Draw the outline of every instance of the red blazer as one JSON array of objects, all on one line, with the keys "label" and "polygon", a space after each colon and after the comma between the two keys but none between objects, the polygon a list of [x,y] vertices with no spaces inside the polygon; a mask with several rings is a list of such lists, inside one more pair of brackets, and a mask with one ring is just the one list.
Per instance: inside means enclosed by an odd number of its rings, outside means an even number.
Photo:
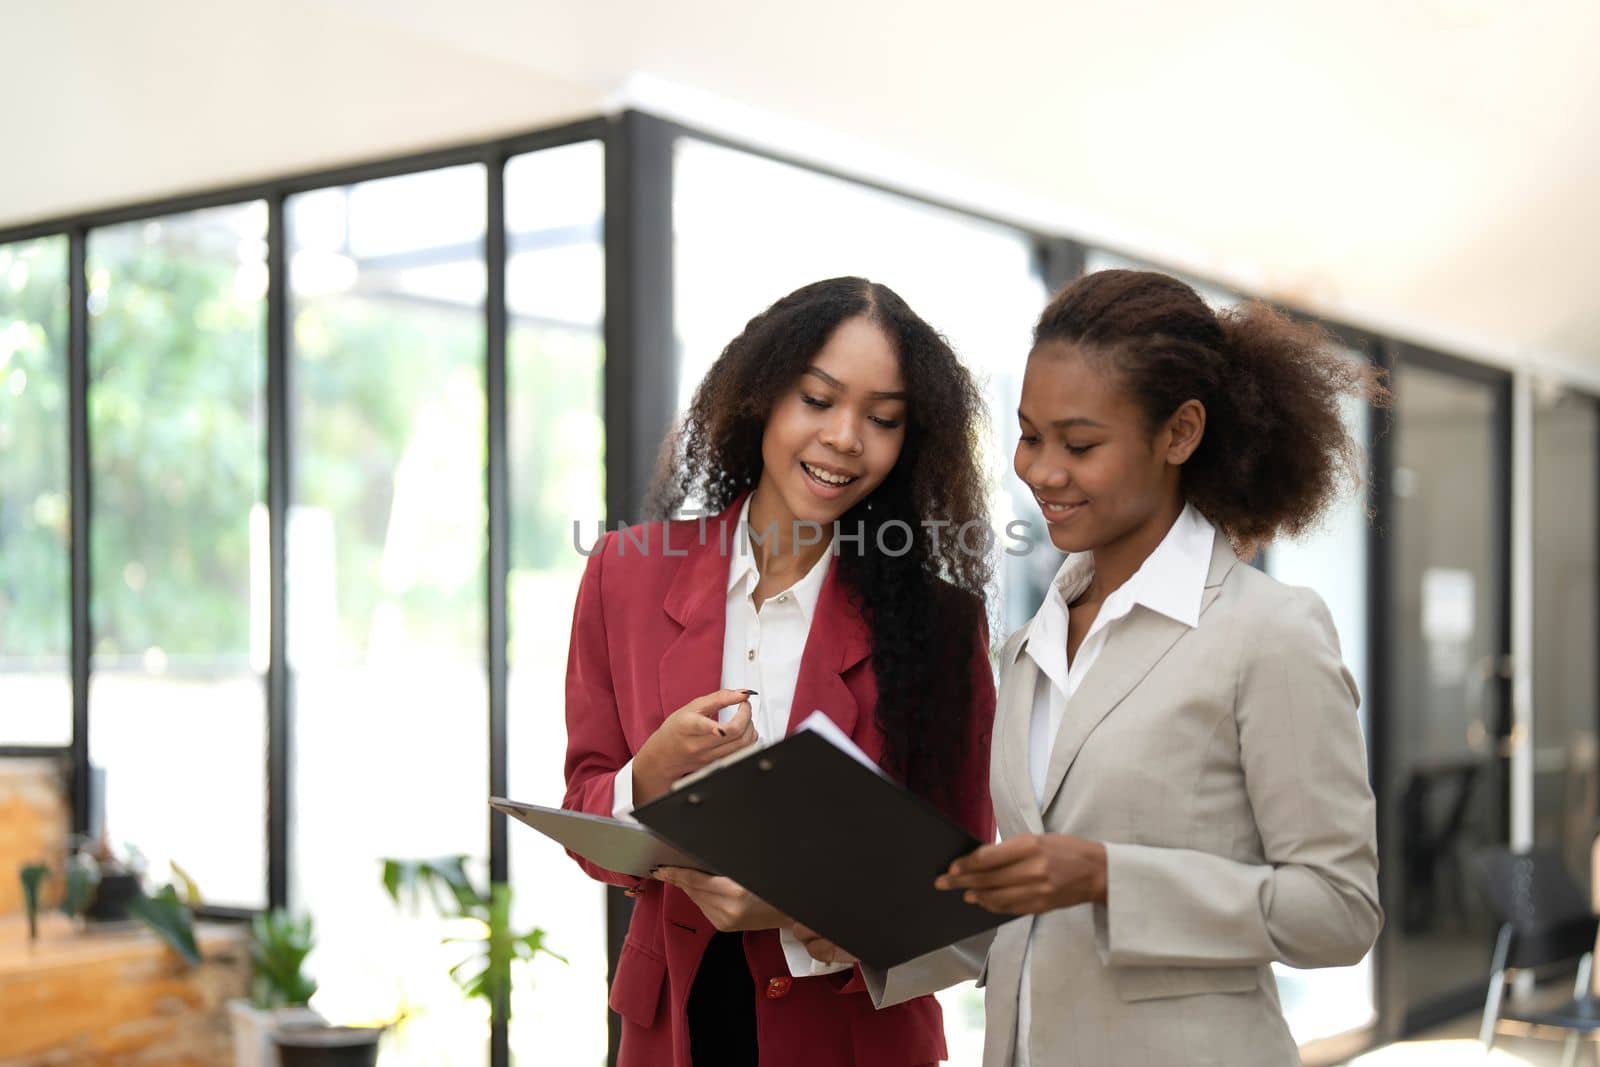
[{"label": "red blazer", "polygon": [[[566,683],[567,751],[565,808],[609,816],[615,775],[670,713],[693,699],[720,688],[729,557],[720,546],[732,544],[738,516],[738,501],[714,520],[647,524],[607,536],[590,557],[576,600]],[[791,980],[776,930],[745,932],[743,942],[756,989],[761,1067],[914,1067],[946,1058],[940,1006],[929,996],[875,1012],[857,970]],[[685,1003],[703,953],[715,930],[689,897],[676,887],[606,871],[574,856],[593,878],[640,891],[608,999],[623,1020],[619,1067],[691,1067]],[[876,690],[870,663],[870,631],[837,582],[835,567],[824,584],[802,658],[789,730],[814,709],[822,709],[873,759],[882,760],[883,738],[874,721]],[[994,822],[987,783],[995,695],[984,632],[973,634],[972,738],[954,797],[960,820],[979,840],[993,840]]]}]

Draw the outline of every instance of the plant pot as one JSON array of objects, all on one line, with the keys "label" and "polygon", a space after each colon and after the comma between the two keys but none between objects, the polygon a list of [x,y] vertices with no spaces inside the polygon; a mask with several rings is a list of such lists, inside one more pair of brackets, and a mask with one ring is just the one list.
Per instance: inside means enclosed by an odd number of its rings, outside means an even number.
[{"label": "plant pot", "polygon": [[316,1026],[285,1026],[274,1028],[273,1035],[281,1067],[376,1067],[378,1044],[383,1030],[375,1028]]},{"label": "plant pot", "polygon": [[258,1009],[249,1000],[235,999],[227,1002],[232,1030],[234,1051],[234,1067],[280,1067],[278,1053],[273,1041],[273,1032],[280,1026],[316,1026],[325,1022],[321,1016],[307,1007],[288,1007],[271,1010]]},{"label": "plant pot", "polygon": [[114,871],[102,873],[92,900],[84,911],[85,918],[101,922],[123,921],[130,917],[129,905],[143,894],[139,876],[133,872]]}]

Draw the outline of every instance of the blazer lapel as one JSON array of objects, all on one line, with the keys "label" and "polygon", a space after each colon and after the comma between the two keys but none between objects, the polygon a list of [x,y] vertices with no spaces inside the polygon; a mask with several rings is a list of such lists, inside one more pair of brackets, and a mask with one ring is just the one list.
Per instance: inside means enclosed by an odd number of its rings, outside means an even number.
[{"label": "blazer lapel", "polygon": [[1043,833],[1043,821],[1032,780],[1029,753],[1032,713],[1040,673],[1034,659],[1026,654],[1026,640],[1020,642],[1009,663],[1001,665],[1004,673],[1000,690],[1000,704],[997,715],[1002,779],[1015,809],[1031,832]]},{"label": "blazer lapel", "polygon": [[809,629],[786,727],[786,737],[814,710],[821,710],[852,738],[860,712],[853,694],[843,680],[843,674],[867,658],[871,650],[870,630],[840,580],[838,565],[835,560],[824,582]]},{"label": "blazer lapel", "polygon": [[[1042,808],[1048,810],[1089,735],[1148,674],[1191,627],[1139,605],[1109,633],[1103,650],[1071,700],[1051,753]],[[1215,532],[1212,554],[1201,604],[1201,617],[1216,599],[1226,575],[1239,560],[1221,530]]]},{"label": "blazer lapel", "polygon": [[1088,736],[1148,673],[1189,627],[1139,605],[1108,634],[1104,648],[1070,701],[1052,750],[1047,773],[1043,807],[1048,809]]},{"label": "blazer lapel", "polygon": [[668,616],[682,628],[665,650],[657,666],[663,718],[695,699],[721,688],[721,680],[729,558],[723,548],[734,533],[742,498],[705,526],[705,542],[693,537],[684,548],[687,552],[662,603]]}]

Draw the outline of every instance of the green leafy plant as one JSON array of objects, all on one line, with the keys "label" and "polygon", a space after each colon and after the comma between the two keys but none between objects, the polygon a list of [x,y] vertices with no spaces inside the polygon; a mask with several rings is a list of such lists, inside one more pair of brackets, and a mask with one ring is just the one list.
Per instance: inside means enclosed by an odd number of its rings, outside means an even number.
[{"label": "green leafy plant", "polygon": [[37,922],[39,903],[39,889],[48,872],[48,868],[42,864],[30,864],[22,867],[20,871],[30,940],[36,940],[38,935]]},{"label": "green leafy plant", "polygon": [[303,972],[303,963],[314,946],[313,924],[310,915],[294,916],[282,908],[255,915],[252,921],[250,953],[253,967],[251,998],[253,1006],[261,1010],[306,1005],[317,990],[317,982]]},{"label": "green leafy plant", "polygon": [[92,901],[99,882],[99,866],[92,857],[84,853],[75,852],[68,856],[65,868],[66,885],[61,905],[62,912],[70,917],[82,915]]},{"label": "green leafy plant", "polygon": [[194,933],[192,912],[173,885],[164,886],[154,895],[142,895],[129,902],[129,913],[143,923],[191,965],[199,964],[201,957]]},{"label": "green leafy plant", "polygon": [[492,884],[488,893],[481,892],[466,872],[464,855],[416,860],[384,859],[383,885],[395,904],[415,908],[427,897],[447,917],[476,920],[482,931],[474,936],[445,938],[445,942],[473,946],[472,954],[451,968],[450,974],[466,995],[488,1001],[494,1022],[509,1021],[514,963],[530,962],[542,953],[567,964],[567,959],[544,945],[545,931],[537,927],[523,934],[513,931],[511,921],[512,889],[503,883]]},{"label": "green leafy plant", "polygon": [[70,917],[81,917],[90,911],[107,877],[131,878],[136,880],[130,887],[131,894],[126,904],[128,916],[141,922],[192,966],[202,961],[193,926],[193,908],[201,903],[200,891],[192,878],[176,863],[172,864],[173,881],[152,895],[137,884],[138,873],[142,865],[137,856],[126,860],[115,855],[103,836],[92,848],[75,847],[66,860],[62,911]]}]

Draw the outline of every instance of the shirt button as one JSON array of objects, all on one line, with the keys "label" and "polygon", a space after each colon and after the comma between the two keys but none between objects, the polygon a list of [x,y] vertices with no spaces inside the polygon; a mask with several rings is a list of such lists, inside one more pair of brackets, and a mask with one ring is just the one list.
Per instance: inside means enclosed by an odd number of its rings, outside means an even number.
[{"label": "shirt button", "polygon": [[784,593],[786,594],[781,594],[776,597],[776,601],[780,603],[786,602],[788,598],[788,594]]},{"label": "shirt button", "polygon": [[752,648],[747,651],[747,660],[753,661],[756,655],[756,650]]},{"label": "shirt button", "polygon": [[780,999],[788,994],[792,987],[792,979],[788,977],[774,977],[769,980],[766,990],[766,998],[771,999]]}]

